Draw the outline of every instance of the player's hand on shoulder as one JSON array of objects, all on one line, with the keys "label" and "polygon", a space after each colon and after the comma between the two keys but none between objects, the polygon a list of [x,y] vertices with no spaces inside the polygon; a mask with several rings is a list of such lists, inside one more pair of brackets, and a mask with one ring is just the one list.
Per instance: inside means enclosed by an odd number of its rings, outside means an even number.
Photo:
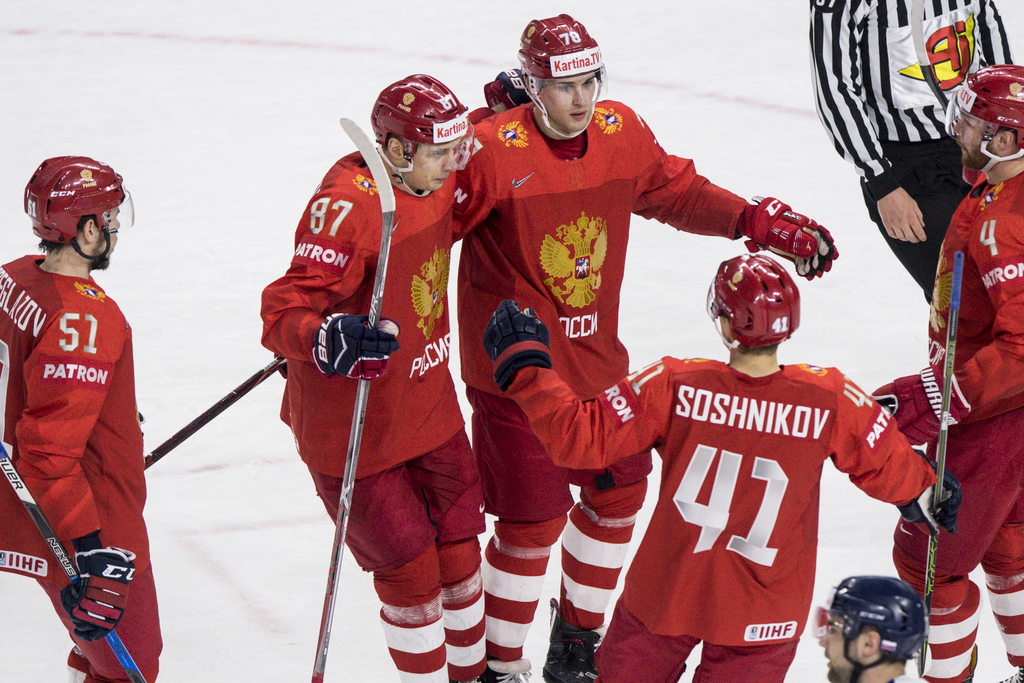
[{"label": "player's hand on shoulder", "polygon": [[82,580],[77,584],[69,584],[60,593],[61,603],[75,627],[75,635],[86,641],[100,640],[116,627],[123,614],[135,568],[134,562],[135,554],[129,551],[112,547],[102,547],[98,534],[92,534],[74,541],[76,550],[75,559]]},{"label": "player's hand on shoulder", "polygon": [[[944,470],[941,495],[938,507],[934,508],[934,498],[935,484],[928,487],[914,500],[904,505],[897,506],[903,518],[909,522],[926,524],[932,533],[936,533],[939,526],[954,534],[957,534],[957,520],[958,512],[962,502],[962,493],[960,481],[948,470]],[[928,461],[933,470],[937,470],[936,463]]]},{"label": "player's hand on shoulder", "polygon": [[495,113],[500,113],[531,101],[526,88],[525,77],[521,69],[509,69],[498,74],[494,80],[486,84],[483,89],[487,106]]},{"label": "player's hand on shoulder", "polygon": [[511,384],[517,371],[526,367],[533,366],[552,368],[549,350],[550,344],[550,334],[545,324],[534,315],[531,308],[520,310],[516,302],[508,299],[503,301],[492,315],[487,325],[483,338],[484,347],[494,364],[494,379],[503,392]]},{"label": "player's hand on shoulder", "polygon": [[368,327],[368,315],[333,314],[326,317],[318,330],[313,342],[313,360],[324,375],[338,374],[352,379],[371,380],[382,376],[385,372],[390,355],[399,349],[400,345],[396,338],[400,328],[395,321],[385,318],[381,319],[376,329]]},{"label": "player's hand on shoulder", "polygon": [[819,277],[831,269],[833,261],[838,258],[839,253],[828,230],[809,217],[795,212],[787,205],[777,199],[754,197],[753,203],[746,207],[740,217],[737,227],[739,235],[748,238],[746,244],[751,252],[767,249],[794,262],[797,274],[809,280]]},{"label": "player's hand on shoulder", "polygon": [[[923,369],[917,374],[899,378],[875,390],[871,396],[895,417],[900,430],[913,445],[920,445],[936,439],[940,429],[943,378],[941,366],[930,366]],[[949,410],[950,414],[950,424],[956,424],[968,415],[971,408],[961,392],[954,375],[952,379]]]}]

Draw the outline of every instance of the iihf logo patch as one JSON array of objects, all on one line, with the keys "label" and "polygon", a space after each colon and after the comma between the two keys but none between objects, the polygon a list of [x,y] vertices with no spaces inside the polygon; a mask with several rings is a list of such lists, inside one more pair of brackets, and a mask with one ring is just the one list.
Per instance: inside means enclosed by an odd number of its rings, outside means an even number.
[{"label": "iihf logo patch", "polygon": [[756,642],[772,640],[790,639],[795,636],[797,623],[796,621],[789,621],[777,623],[749,625],[745,627],[744,640],[747,642]]}]

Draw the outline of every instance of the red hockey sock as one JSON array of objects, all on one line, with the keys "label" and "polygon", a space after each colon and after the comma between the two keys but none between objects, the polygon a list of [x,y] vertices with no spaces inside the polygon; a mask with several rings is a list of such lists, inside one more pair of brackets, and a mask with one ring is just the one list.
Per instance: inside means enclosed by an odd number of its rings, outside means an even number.
[{"label": "red hockey sock", "polygon": [[623,567],[636,520],[636,514],[642,505],[647,489],[646,478],[637,482],[601,491],[589,488],[581,489],[581,501],[569,513],[569,523],[562,537],[562,581],[560,595],[560,612],[563,620],[580,629],[593,630],[604,624],[605,614]]},{"label": "red hockey sock", "polygon": [[374,586],[382,603],[381,618],[389,651],[402,679],[406,678],[404,674],[429,674],[445,670],[447,661],[444,626],[442,620],[441,592],[437,549],[432,545],[412,561],[395,569],[374,573]]},{"label": "red hockey sock", "polygon": [[566,521],[565,516],[538,522],[512,523],[499,520],[494,524],[495,535],[487,545],[484,555],[483,573],[487,622],[487,654],[503,661],[513,661],[523,657],[523,646],[543,590],[543,583],[551,548],[557,541]]},{"label": "red hockey sock", "polygon": [[480,547],[476,536],[462,541],[438,545],[441,570],[441,597],[447,650],[449,678],[456,681],[473,680],[483,672],[486,666],[484,633],[485,629]]}]

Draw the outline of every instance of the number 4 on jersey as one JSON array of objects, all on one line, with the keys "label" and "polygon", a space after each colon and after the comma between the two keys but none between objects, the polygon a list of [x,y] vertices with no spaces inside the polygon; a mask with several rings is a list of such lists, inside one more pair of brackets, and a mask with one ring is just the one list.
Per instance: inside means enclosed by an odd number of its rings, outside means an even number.
[{"label": "number 4 on jersey", "polygon": [[[675,503],[685,521],[702,528],[693,552],[698,553],[711,549],[729,522],[730,513],[743,455],[722,450],[708,504],[698,503],[697,498],[706,480],[718,450],[710,446],[698,445],[674,496]],[[767,482],[761,504],[746,537],[732,535],[726,548],[760,565],[772,566],[778,550],[767,546],[778,517],[779,510],[788,484],[788,478],[777,461],[756,457],[751,477]]]}]

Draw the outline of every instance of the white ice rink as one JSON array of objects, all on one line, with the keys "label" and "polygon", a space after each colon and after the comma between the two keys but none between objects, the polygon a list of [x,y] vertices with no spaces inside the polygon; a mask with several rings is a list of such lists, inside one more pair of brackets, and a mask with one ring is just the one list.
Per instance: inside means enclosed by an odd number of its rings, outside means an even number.
[{"label": "white ice rink", "polygon": [[[470,107],[482,104],[481,85],[515,63],[519,33],[530,19],[568,12],[585,23],[604,49],[613,97],[641,112],[668,151],[695,159],[698,171],[741,196],[774,195],[828,226],[842,255],[826,278],[803,285],[802,329],[782,348],[781,361],[838,366],[868,390],[925,365],[927,305],[867,219],[854,169],[836,155],[814,113],[808,55],[808,2],[755,0],[590,2],[386,2],[231,0],[48,2],[3,0],[0,9],[0,264],[34,251],[36,242],[22,208],[22,189],[43,158],[79,153],[105,161],[123,174],[136,202],[136,226],[120,239],[111,270],[96,276],[134,326],[139,401],[148,452],[272,359],[260,345],[259,294],[289,263],[294,228],[312,191],[333,161],[353,148],[336,121],[345,115],[367,126],[370,107],[381,87],[411,73],[428,72],[451,86]],[[333,530],[277,411],[283,382],[275,376],[149,470],[148,521],[165,638],[161,682],[289,682],[310,680]],[[687,235],[637,218],[623,288],[622,335],[636,368],[664,355],[725,357],[725,352],[704,312],[705,292],[719,261],[741,252],[742,244]],[[889,552],[896,510],[871,500],[827,464],[823,481],[817,598],[847,574],[894,573]],[[0,683],[63,683],[69,640],[34,581],[0,573]],[[346,554],[327,674],[329,682],[398,681],[380,630],[371,579]],[[978,683],[995,683],[1011,673],[990,612],[981,622]],[[825,680],[825,663],[816,641],[804,635],[788,680],[799,683]],[[547,597],[558,593],[557,560],[526,648],[539,680],[547,642]],[[1019,60],[1024,59],[1024,2],[998,0]]]}]

